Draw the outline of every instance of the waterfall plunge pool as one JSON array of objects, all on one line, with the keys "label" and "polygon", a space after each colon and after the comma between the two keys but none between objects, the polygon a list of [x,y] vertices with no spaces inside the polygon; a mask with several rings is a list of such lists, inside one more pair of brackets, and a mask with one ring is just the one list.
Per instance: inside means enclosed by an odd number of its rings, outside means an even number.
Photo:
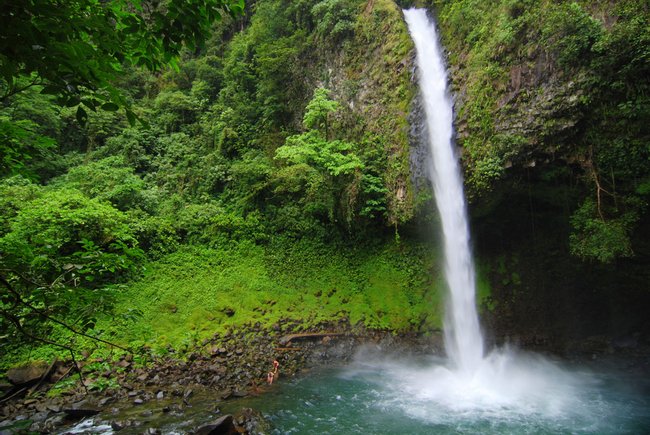
[{"label": "waterfall plunge pool", "polygon": [[295,378],[281,378],[266,394],[226,401],[204,394],[194,398],[184,412],[176,415],[162,413],[160,404],[150,403],[149,417],[143,419],[141,411],[148,406],[122,408],[121,415],[101,414],[61,433],[113,433],[109,422],[126,417],[141,421],[141,425],[118,433],[143,433],[144,428],[152,427],[164,434],[183,434],[216,419],[215,406],[223,413],[234,413],[245,406],[259,411],[270,424],[272,434],[474,434],[650,434],[650,379],[639,371],[629,372],[630,361],[622,359],[601,359],[573,364],[554,360],[538,355],[505,349],[493,352],[484,358],[477,372],[470,377],[448,367],[448,360],[432,356],[404,357],[385,355],[375,350],[361,351],[352,363],[345,366],[315,369]]},{"label": "waterfall plunge pool", "polygon": [[606,372],[591,366],[571,367],[536,355],[504,350],[489,354],[475,374],[467,378],[448,368],[445,360],[434,357],[421,357],[407,360],[361,353],[351,365],[334,369],[321,369],[294,380],[283,380],[270,394],[244,400],[245,404],[262,412],[272,425],[275,434],[328,434],[335,433],[378,434],[449,434],[453,433],[512,434],[532,433],[537,434],[633,434],[650,433],[650,381],[627,374],[622,367],[609,367]]}]

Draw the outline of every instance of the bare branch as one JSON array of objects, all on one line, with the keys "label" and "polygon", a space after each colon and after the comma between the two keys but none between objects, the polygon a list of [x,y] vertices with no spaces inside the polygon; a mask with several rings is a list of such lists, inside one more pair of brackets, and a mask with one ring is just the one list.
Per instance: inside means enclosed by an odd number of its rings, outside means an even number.
[{"label": "bare branch", "polygon": [[0,98],[0,101],[5,102],[11,97],[30,88],[34,86],[43,84],[39,77],[35,77],[30,83],[22,87],[10,86]]},{"label": "bare branch", "polygon": [[42,317],[61,326],[77,335],[80,335],[105,344],[118,348],[127,352],[132,353],[132,351],[124,347],[92,335],[87,334],[81,331],[75,329],[66,323],[54,318],[46,313],[42,310],[35,307],[24,300],[20,294],[11,285],[4,277],[0,275],[0,281],[9,291],[20,304],[28,308]]},{"label": "bare branch", "polygon": [[[79,375],[82,384],[87,394],[88,392],[81,370],[75,358],[73,349],[69,346],[46,339],[32,334],[26,331],[22,326],[18,318],[12,315],[4,310],[0,310],[3,317],[9,320],[16,328],[20,333],[27,337],[40,342],[62,348],[68,350],[71,356],[74,365]],[[0,280],[5,281],[3,277],[0,277]],[[14,395],[9,398],[5,400],[7,400],[16,395]]]}]

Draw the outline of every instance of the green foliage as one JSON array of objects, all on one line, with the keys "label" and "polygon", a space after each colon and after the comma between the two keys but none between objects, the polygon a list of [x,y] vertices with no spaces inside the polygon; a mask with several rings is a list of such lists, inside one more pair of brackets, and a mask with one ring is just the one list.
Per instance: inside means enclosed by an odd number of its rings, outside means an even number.
[{"label": "green foliage", "polygon": [[384,185],[383,180],[378,176],[368,173],[364,173],[361,177],[361,189],[365,199],[364,205],[360,211],[360,215],[363,216],[374,217],[382,214],[387,211],[385,198],[388,193],[388,189]]},{"label": "green foliage", "polygon": [[41,177],[43,172],[47,172],[47,168],[43,168],[39,163],[44,160],[51,164],[55,160],[53,151],[57,148],[57,140],[61,132],[61,121],[58,108],[54,107],[50,97],[39,94],[40,87],[34,87],[24,91],[20,94],[7,99],[7,103],[0,108],[0,176],[5,176],[13,174],[21,174],[34,179]]},{"label": "green foliage", "polygon": [[[68,189],[57,190],[44,189],[30,201],[21,203],[15,211],[15,215],[8,223],[8,230],[0,239],[3,267],[17,273],[32,277],[35,281],[50,284],[58,282],[96,286],[121,275],[125,277],[136,271],[142,253],[137,247],[137,243],[126,224],[126,216],[108,204],[95,199],[89,199],[79,191]],[[3,194],[9,194],[13,186],[3,183],[0,187]]]},{"label": "green foliage", "polygon": [[414,193],[410,182],[409,135],[410,128],[407,119],[411,109],[410,105],[415,95],[415,85],[411,80],[410,61],[414,47],[404,22],[401,8],[392,0],[376,0],[372,2],[356,2],[357,14],[354,36],[344,47],[346,52],[345,60],[349,79],[337,93],[346,96],[348,104],[343,106],[347,112],[350,108],[355,115],[347,127],[358,134],[353,138],[359,145],[359,154],[366,168],[364,172],[381,178],[386,194],[382,196],[375,193],[368,195],[375,198],[359,197],[360,204],[367,200],[378,201],[385,204],[386,212],[374,215],[384,224],[395,226],[408,222],[414,215]]},{"label": "green foliage", "polygon": [[[458,124],[462,127],[458,140],[465,150],[466,177],[471,197],[485,194],[503,174],[515,173],[523,167],[538,167],[549,161],[562,160],[581,163],[580,182],[587,188],[572,222],[576,233],[571,240],[572,251],[582,258],[595,258],[606,261],[631,255],[631,236],[644,208],[636,205],[645,201],[638,193],[638,187],[650,176],[649,131],[647,120],[650,115],[649,82],[650,15],[645,2],[636,0],[614,2],[502,0],[493,4],[474,0],[456,0],[450,2],[436,1],[444,43],[450,54],[450,63],[455,66],[453,78],[459,97],[457,102]],[[597,196],[599,204],[597,212],[591,208]]]},{"label": "green foliage", "polygon": [[138,242],[138,246],[151,258],[156,259],[165,254],[173,252],[179,247],[181,236],[179,235],[182,231],[171,217],[167,216],[166,217],[149,214],[140,209],[127,211],[128,220],[128,224]]},{"label": "green foliage", "polygon": [[359,158],[351,152],[354,148],[353,144],[339,140],[329,141],[324,140],[320,134],[314,131],[311,131],[303,134],[287,138],[286,144],[276,150],[276,158],[283,159],[292,164],[310,164],[334,177],[341,175],[348,175],[352,173],[356,170],[362,168],[362,164]]},{"label": "green foliage", "polygon": [[188,204],[178,214],[178,218],[175,224],[177,230],[184,235],[185,240],[191,243],[210,246],[218,246],[234,240],[264,240],[268,237],[264,232],[257,213],[251,213],[244,218],[237,214],[228,212],[215,202],[200,204]]},{"label": "green foliage", "polygon": [[26,164],[35,156],[42,155],[55,146],[56,142],[51,138],[37,133],[37,124],[29,120],[21,120],[15,121],[8,117],[0,115],[0,154],[2,157],[0,160],[0,176],[4,176],[20,174],[35,176],[27,170]]},{"label": "green foliage", "polygon": [[323,135],[326,139],[329,138],[328,123],[328,119],[331,113],[335,112],[339,109],[340,105],[338,102],[328,99],[330,91],[321,87],[315,90],[313,98],[307,105],[305,109],[305,114],[303,118],[303,124],[306,128],[311,129],[322,130]]},{"label": "green foliage", "polygon": [[265,328],[270,328],[276,323],[297,320],[304,329],[326,322],[347,318],[353,324],[398,331],[441,326],[442,300],[439,287],[434,287],[429,278],[433,262],[428,248],[405,241],[398,245],[390,241],[373,244],[327,244],[309,239],[298,240],[276,236],[266,247],[247,242],[226,244],[214,249],[196,246],[184,248],[150,265],[145,277],[133,285],[119,300],[117,311],[138,306],[145,315],[128,328],[111,327],[112,319],[107,318],[102,323],[113,339],[122,343],[143,340],[159,350],[170,346],[181,350],[234,327],[258,323]]},{"label": "green foliage", "polygon": [[[13,179],[0,183],[2,202],[3,227],[0,236],[0,271],[3,281],[3,291],[0,298],[0,333],[21,333],[16,339],[49,339],[58,325],[52,318],[67,318],[76,330],[85,331],[94,327],[98,313],[110,311],[116,290],[115,282],[136,276],[139,271],[143,254],[126,223],[126,216],[105,202],[88,198],[77,190],[41,188]],[[62,344],[69,343],[72,338],[67,333]]]},{"label": "green foliage", "polygon": [[197,113],[201,108],[201,104],[198,99],[179,90],[166,90],[159,93],[154,102],[154,106],[158,113],[157,123],[163,126],[167,133],[178,132],[182,126],[194,122]]},{"label": "green foliage", "polygon": [[0,195],[0,209],[3,213],[0,213],[0,237],[11,231],[11,223],[21,209],[28,203],[42,195],[40,187],[24,177],[18,176],[4,179],[0,185],[2,195]]},{"label": "green foliage", "polygon": [[[34,18],[30,23],[21,15],[0,33],[21,32],[45,21],[59,25],[50,33],[30,36],[57,40],[57,46],[18,45],[9,63],[5,63],[4,42],[0,43],[0,71],[16,65],[10,82],[0,77],[0,92],[8,95],[0,112],[2,171],[0,206],[0,257],[2,273],[29,303],[81,330],[124,338],[136,347],[151,339],[187,346],[210,331],[243,324],[260,316],[260,309],[277,300],[278,313],[264,313],[266,326],[284,316],[305,322],[305,327],[344,316],[373,327],[403,329],[438,323],[439,316],[425,309],[422,296],[430,284],[416,277],[425,267],[420,257],[403,262],[398,251],[406,246],[387,248],[387,252],[357,250],[365,265],[361,268],[346,244],[332,248],[312,240],[361,239],[364,232],[383,235],[382,223],[408,220],[408,127],[405,119],[412,90],[407,65],[411,44],[396,4],[381,0],[362,12],[362,0],[264,0],[255,3],[252,15],[240,21],[225,19],[205,46],[201,44],[218,5],[240,5],[238,0],[173,0],[153,5],[125,0],[75,0],[61,6],[54,17],[51,2],[38,0],[23,8]],[[26,332],[66,344],[86,345],[63,327],[26,308],[16,311],[17,325],[9,315],[0,319],[2,335],[24,327]],[[58,350],[12,347],[1,363],[37,355],[49,360]],[[59,62],[69,62],[66,90],[61,87]],[[312,279],[295,270],[281,272],[288,262],[304,265]],[[231,319],[221,311],[227,305],[245,307]],[[48,187],[6,176],[17,173],[39,181]],[[142,281],[137,280],[145,256],[150,274]],[[44,55],[21,63],[20,56],[32,50]],[[290,284],[294,273],[308,286]],[[337,291],[316,294],[335,282]],[[150,324],[158,318],[168,334]],[[306,240],[294,251],[292,238]],[[109,313],[104,321],[96,323],[99,312]],[[322,264],[322,258],[333,258],[335,265]],[[143,318],[124,319],[142,310]],[[1,310],[16,302],[5,298]],[[0,24],[11,15],[0,11]],[[136,115],[147,125],[134,126]],[[303,317],[297,300],[307,308]],[[331,94],[321,86],[334,85]],[[60,21],[70,12],[70,22]]]},{"label": "green foliage", "polygon": [[629,257],[633,255],[630,238],[630,234],[634,224],[638,218],[635,211],[628,212],[619,217],[606,220],[597,214],[597,206],[593,200],[587,199],[581,207],[572,215],[571,222],[574,230],[570,237],[571,253],[585,260],[595,260],[605,263],[609,263],[619,257]]},{"label": "green foliage", "polygon": [[332,43],[339,43],[343,40],[353,35],[355,26],[357,7],[357,3],[349,0],[322,0],[314,5],[311,11],[317,24],[314,34],[321,40],[326,40]]},{"label": "green foliage", "polygon": [[76,387],[78,383],[78,379],[74,376],[70,376],[63,379],[59,381],[50,388],[47,393],[47,397],[55,398],[67,393],[72,390]]},{"label": "green foliage", "polygon": [[550,8],[545,25],[541,30],[542,43],[557,53],[558,63],[564,67],[570,67],[577,62],[584,62],[591,57],[594,45],[603,35],[603,24],[594,18],[578,2],[570,2]]},{"label": "green foliage", "polygon": [[94,380],[87,386],[90,391],[95,391],[102,392],[109,389],[116,389],[120,388],[120,386],[116,379],[112,378],[107,378],[99,377]]},{"label": "green foliage", "polygon": [[246,141],[253,139],[252,134],[276,130],[289,123],[301,106],[294,103],[303,99],[305,81],[303,75],[305,71],[301,66],[305,40],[305,32],[292,21],[294,9],[301,6],[289,1],[260,1],[256,6],[255,14],[248,29],[233,38],[230,44],[224,60],[224,86],[219,95],[219,102],[223,109],[231,108],[238,119],[228,126],[237,131],[240,138]]},{"label": "green foliage", "polygon": [[145,198],[146,185],[142,179],[133,173],[131,168],[126,167],[122,157],[116,156],[72,168],[66,175],[55,181],[52,185],[59,185],[79,190],[90,197],[109,202],[118,209],[124,211],[128,209],[140,207],[148,209]]},{"label": "green foliage", "polygon": [[500,158],[492,156],[487,156],[474,163],[475,165],[474,171],[472,174],[472,182],[475,187],[482,190],[486,190],[490,188],[492,182],[499,179],[504,172],[502,160]]},{"label": "green foliage", "polygon": [[[43,93],[55,95],[62,106],[77,107],[77,119],[83,123],[89,117],[85,109],[114,111],[127,102],[112,82],[123,70],[121,65],[125,63],[157,70],[177,56],[184,45],[194,49],[203,43],[213,22],[219,19],[223,11],[235,14],[243,12],[243,0],[212,0],[172,1],[146,9],[139,1],[119,0],[100,2],[93,0],[73,0],[62,4],[47,0],[39,0],[26,3],[4,2],[0,19],[2,35],[0,46],[1,100],[35,84],[44,84]],[[25,86],[19,83],[19,78],[28,78],[32,81]],[[134,113],[127,108],[127,116],[131,122],[135,119]]]},{"label": "green foliage", "polygon": [[[363,169],[363,165],[358,156],[354,153],[355,145],[341,140],[328,140],[329,132],[327,120],[330,114],[338,110],[338,103],[327,98],[328,93],[327,89],[319,88],[314,93],[314,97],[307,106],[303,125],[312,129],[302,134],[288,137],[285,144],[276,150],[276,159],[283,160],[292,166],[278,173],[272,182],[276,185],[275,192],[288,192],[297,193],[304,190],[302,202],[307,210],[317,215],[326,215],[331,222],[335,221],[337,215],[343,215],[347,224],[351,221],[353,210],[346,206],[356,201],[355,185],[358,179],[355,175]],[[348,203],[338,201],[343,197]]]}]

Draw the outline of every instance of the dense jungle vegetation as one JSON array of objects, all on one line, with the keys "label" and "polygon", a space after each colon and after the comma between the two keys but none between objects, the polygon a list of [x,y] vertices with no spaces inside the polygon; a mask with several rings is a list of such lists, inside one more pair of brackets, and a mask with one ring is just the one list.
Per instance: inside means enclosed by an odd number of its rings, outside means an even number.
[{"label": "dense jungle vegetation", "polygon": [[[76,66],[81,77],[72,92],[41,71],[54,61],[44,57],[42,65],[32,65],[7,46],[3,48],[5,70],[2,121],[2,217],[0,243],[3,282],[2,325],[4,363],[55,350],[35,341],[42,339],[79,348],[93,342],[71,330],[132,347],[146,344],[158,348],[189,346],[229,326],[295,320],[304,328],[322,321],[342,318],[371,327],[398,329],[440,324],[438,313],[425,308],[425,302],[438,296],[429,292],[433,262],[420,243],[396,243],[396,227],[413,215],[408,206],[408,145],[406,116],[413,91],[406,65],[411,47],[396,4],[381,1],[365,12],[361,1],[250,1],[244,14],[223,14],[205,42],[206,28],[198,34],[173,37],[186,48],[151,42],[148,3],[139,14],[126,13],[122,2],[99,3],[79,0],[60,16],[85,6],[97,8],[97,21],[70,23],[78,37],[61,41],[61,34],[49,35],[69,57],[60,68]],[[101,57],[114,46],[95,40],[94,27],[122,14],[124,23],[142,23],[146,45],[127,39],[112,60]],[[94,49],[104,63],[80,60]],[[401,67],[392,77],[382,76],[385,65]],[[392,30],[377,39],[381,28]],[[46,20],[53,11],[40,10]],[[189,10],[191,2],[177,2]]]},{"label": "dense jungle vegetation", "polygon": [[[18,6],[4,0],[0,20],[0,272],[0,330],[3,367],[30,358],[47,358],[66,347],[100,346],[90,336],[135,349],[148,346],[163,354],[172,348],[187,349],[226,327],[295,321],[299,329],[338,319],[360,326],[398,331],[439,329],[442,285],[431,232],[417,230],[435,220],[430,209],[431,194],[419,181],[410,158],[409,115],[416,109],[412,46],[398,7],[413,4],[432,6],[441,27],[456,96],[457,124],[468,189],[478,214],[490,214],[490,198],[503,197],[510,183],[532,167],[539,179],[572,187],[564,221],[571,227],[563,241],[579,263],[613,263],[635,254],[633,239],[646,214],[650,182],[649,99],[650,39],[648,2],[637,0],[605,2],[502,0],[495,3],[465,0],[400,3],[389,0],[296,0],[220,1],[70,1],[64,9],[47,0],[34,0]],[[481,278],[480,293],[487,297],[489,284]]]}]

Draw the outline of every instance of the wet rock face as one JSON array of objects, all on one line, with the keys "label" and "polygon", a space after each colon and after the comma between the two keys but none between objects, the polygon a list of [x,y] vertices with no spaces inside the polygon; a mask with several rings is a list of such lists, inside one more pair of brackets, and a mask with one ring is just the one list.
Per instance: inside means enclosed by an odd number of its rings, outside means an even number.
[{"label": "wet rock face", "polygon": [[[585,77],[576,77],[572,80],[562,80],[556,77],[551,77],[548,81],[535,88],[508,94],[499,102],[494,124],[495,135],[520,139],[519,148],[512,149],[510,153],[525,153],[517,158],[523,160],[530,158],[533,152],[551,154],[558,151],[556,144],[561,143],[575,133],[573,129],[584,116],[585,101],[583,87],[580,83]],[[543,145],[541,149],[534,147],[539,144]]]}]

